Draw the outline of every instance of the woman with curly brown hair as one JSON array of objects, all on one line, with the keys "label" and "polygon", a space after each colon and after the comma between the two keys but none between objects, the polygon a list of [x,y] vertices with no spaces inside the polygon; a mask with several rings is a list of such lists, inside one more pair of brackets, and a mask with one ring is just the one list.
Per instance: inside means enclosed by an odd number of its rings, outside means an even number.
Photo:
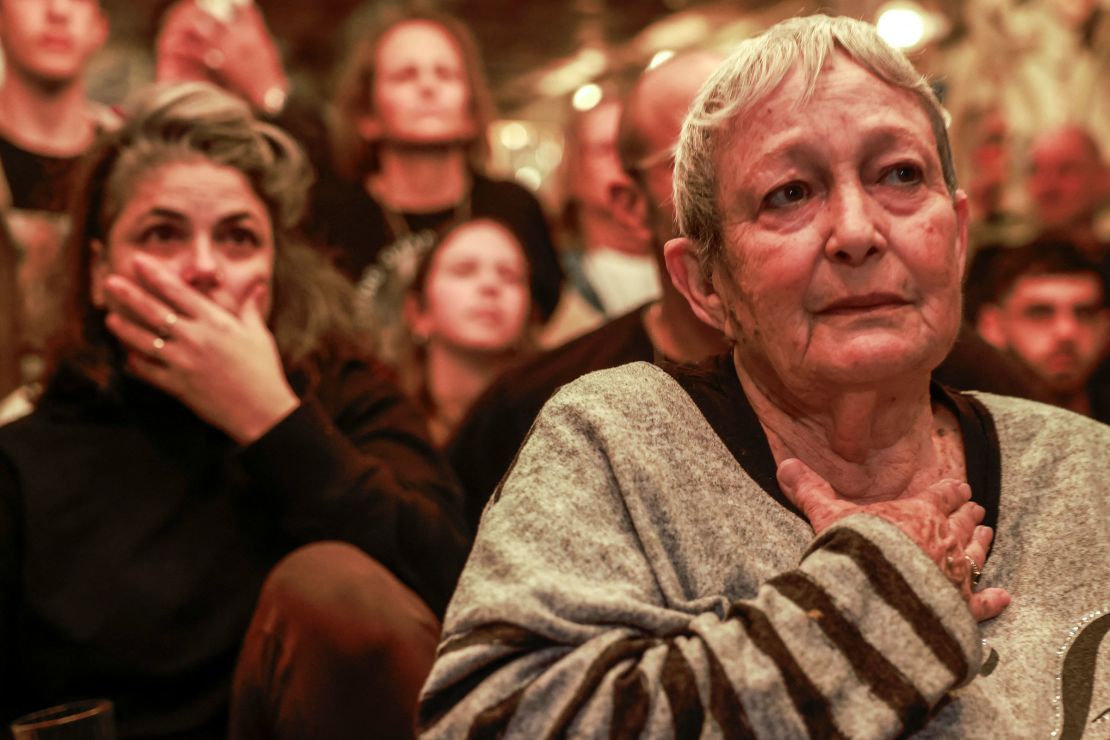
[{"label": "woman with curly brown hair", "polygon": [[[256,120],[245,104],[207,85],[196,83],[144,92],[132,103],[122,128],[104,137],[94,150],[66,254],[66,324],[53,347],[44,394],[33,414],[0,430],[0,713],[3,718],[78,696],[106,696],[114,701],[121,737],[223,737],[230,723],[232,736],[323,737],[409,736],[416,692],[431,662],[441,613],[466,551],[454,483],[426,437],[420,417],[362,351],[349,321],[346,282],[293,236],[310,180],[302,152],[284,132]],[[381,705],[371,716],[365,710],[368,699]]]}]

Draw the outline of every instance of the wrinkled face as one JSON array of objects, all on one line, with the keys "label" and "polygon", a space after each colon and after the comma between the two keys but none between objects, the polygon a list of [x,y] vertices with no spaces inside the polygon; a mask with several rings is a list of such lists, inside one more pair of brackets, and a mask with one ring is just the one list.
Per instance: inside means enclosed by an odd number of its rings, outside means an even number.
[{"label": "wrinkled face", "polygon": [[142,174],[122,200],[123,206],[108,232],[106,245],[97,245],[92,273],[94,301],[104,294],[103,283],[109,274],[119,274],[137,281],[134,262],[138,254],[158,261],[188,284],[237,316],[258,285],[268,286],[261,313],[269,315],[275,254],[273,231],[268,212],[243,175],[234,168],[195,160],[163,165]]},{"label": "wrinkled face", "polygon": [[1110,323],[1110,311],[1104,308],[1101,282],[1096,275],[1077,273],[1030,275],[1020,278],[998,309],[998,322],[1004,347],[1009,350],[1057,392],[1068,393],[1082,389],[1106,352]]},{"label": "wrinkled face", "polygon": [[426,21],[411,21],[397,25],[385,34],[376,52],[376,72],[372,90],[373,112],[363,121],[363,134],[368,139],[414,145],[468,141],[475,136],[475,123],[470,107],[470,94],[462,55],[450,35],[439,25]]},{"label": "wrinkled face", "polygon": [[573,194],[583,207],[607,211],[610,207],[610,191],[613,184],[626,183],[628,179],[621,166],[617,152],[616,143],[622,106],[615,102],[604,102],[591,110],[582,114],[577,123],[577,145]]},{"label": "wrinkled face", "polygon": [[944,358],[957,332],[960,312],[960,280],[966,243],[966,197],[960,192],[955,202],[946,189],[934,137],[926,113],[912,94],[881,81],[840,53],[824,69],[811,100],[798,106],[803,82],[794,74],[747,114],[741,127],[723,142],[719,156],[719,207],[722,214],[725,249],[713,272],[712,283],[723,306],[721,329],[737,342],[737,358],[752,375],[799,388],[868,387],[880,380],[927,374]]},{"label": "wrinkled face", "polygon": [[7,64],[11,71],[41,84],[54,85],[70,82],[81,75],[89,59],[104,43],[107,33],[107,22],[101,10],[99,0],[0,0],[0,42]]},{"label": "wrinkled face", "polygon": [[500,225],[489,221],[477,221],[458,228],[435,250],[425,284],[422,302],[411,307],[409,314],[410,326],[416,334],[427,338],[430,344],[436,342],[461,350],[497,353],[513,349],[523,336],[531,310],[528,269],[523,250],[516,238]]},{"label": "wrinkled face", "polygon": [[1106,195],[1108,173],[1082,137],[1073,131],[1062,131],[1041,136],[1030,150],[1030,168],[1027,181],[1027,188],[1038,219],[1043,226],[1051,228],[1067,227],[1091,218]]}]

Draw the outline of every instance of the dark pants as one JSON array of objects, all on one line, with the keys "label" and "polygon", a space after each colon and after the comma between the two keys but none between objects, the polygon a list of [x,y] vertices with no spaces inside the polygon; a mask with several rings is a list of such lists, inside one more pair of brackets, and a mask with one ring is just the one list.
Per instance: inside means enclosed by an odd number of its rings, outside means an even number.
[{"label": "dark pants", "polygon": [[426,605],[381,565],[353,546],[335,542],[321,542],[299,548],[276,565],[264,584],[235,673],[229,736],[236,739],[367,738],[412,738],[418,693],[433,663],[440,625]]}]

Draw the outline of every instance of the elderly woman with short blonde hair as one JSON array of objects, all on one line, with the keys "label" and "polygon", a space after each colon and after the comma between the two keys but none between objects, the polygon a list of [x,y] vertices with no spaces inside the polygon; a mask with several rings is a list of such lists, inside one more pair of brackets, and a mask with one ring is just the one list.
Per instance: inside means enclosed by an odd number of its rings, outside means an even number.
[{"label": "elderly woman with short blonde hair", "polygon": [[428,737],[822,737],[1081,735],[1106,715],[1110,667],[1096,646],[1106,633],[1110,553],[1106,533],[1109,430],[1076,415],[1014,398],[952,391],[929,380],[956,337],[966,241],[967,197],[954,186],[940,105],[906,59],[861,21],[817,16],[789,20],[742,44],[707,82],[688,116],[677,152],[674,190],[682,236],[666,244],[668,271],[696,314],[728,336],[733,350],[696,368],[634,364],[589,375],[565,387],[549,401],[483,516],[475,545],[447,614],[437,660],[421,698],[421,721]]}]

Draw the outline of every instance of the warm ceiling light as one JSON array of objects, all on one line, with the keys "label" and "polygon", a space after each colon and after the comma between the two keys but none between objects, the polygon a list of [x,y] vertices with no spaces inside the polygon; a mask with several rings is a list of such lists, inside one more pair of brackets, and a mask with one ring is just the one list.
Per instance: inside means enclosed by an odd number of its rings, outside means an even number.
[{"label": "warm ceiling light", "polygon": [[519,122],[512,121],[504,124],[501,128],[499,134],[499,138],[502,145],[507,149],[514,151],[522,149],[529,144],[531,138],[530,133],[527,127]]},{"label": "warm ceiling light", "polygon": [[578,88],[574,94],[572,100],[572,105],[576,111],[587,111],[597,106],[600,102],[603,96],[600,86],[594,83],[589,83]]},{"label": "warm ceiling light", "polygon": [[532,190],[538,190],[542,183],[543,178],[541,174],[535,167],[529,166],[524,166],[516,170],[515,175],[515,179],[520,183]]},{"label": "warm ceiling light", "polygon": [[886,9],[881,12],[876,23],[877,31],[882,38],[894,47],[905,49],[913,48],[919,44],[925,36],[926,22],[924,14],[916,4],[908,3],[890,4]]},{"label": "warm ceiling light", "polygon": [[646,69],[651,70],[661,65],[675,56],[675,51],[668,49],[663,49],[655,53],[648,64]]}]

